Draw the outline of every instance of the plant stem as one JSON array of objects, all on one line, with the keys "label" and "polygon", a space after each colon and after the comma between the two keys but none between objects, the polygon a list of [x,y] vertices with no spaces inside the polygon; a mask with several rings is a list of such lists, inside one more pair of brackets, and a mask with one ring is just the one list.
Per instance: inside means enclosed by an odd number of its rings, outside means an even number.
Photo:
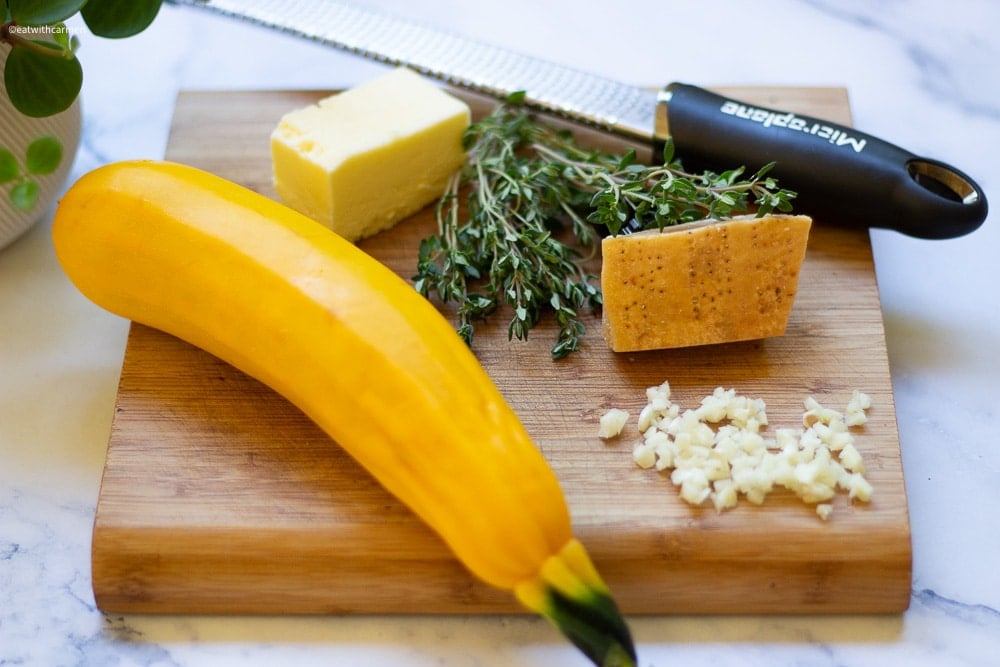
[{"label": "plant stem", "polygon": [[18,26],[15,22],[11,21],[0,26],[0,42],[6,42],[17,48],[23,48],[44,56],[71,59],[75,57],[72,51],[61,46],[54,42],[30,39],[19,34],[17,30]]}]

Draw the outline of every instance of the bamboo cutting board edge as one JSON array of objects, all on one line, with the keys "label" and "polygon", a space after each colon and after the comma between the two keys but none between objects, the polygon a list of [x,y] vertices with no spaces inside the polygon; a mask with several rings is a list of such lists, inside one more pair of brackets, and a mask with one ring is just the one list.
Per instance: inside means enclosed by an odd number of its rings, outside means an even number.
[{"label": "bamboo cutting board edge", "polygon": [[[596,363],[537,364],[550,345],[542,331],[527,343],[501,344],[495,327],[476,337],[494,343],[477,348],[482,360],[522,417],[563,481],[578,530],[628,613],[782,613],[897,612],[908,605],[911,567],[908,518],[880,308],[867,233],[820,228],[814,232],[789,330],[784,338],[698,350],[607,356],[595,319],[582,354]],[[194,613],[484,613],[519,611],[509,598],[473,580],[451,559],[442,543],[281,398],[212,357],[154,330],[131,326],[94,531],[93,564],[95,598],[104,610]],[[871,460],[877,496],[871,507],[850,506],[839,497],[833,519],[826,525],[794,499],[779,496],[761,508],[743,506],[722,515],[681,505],[670,485],[631,463],[629,439],[606,444],[595,439],[597,417],[610,406],[641,408],[640,389],[668,378],[686,407],[720,383],[765,397],[775,425],[787,425],[798,407],[788,400],[789,388],[845,399],[853,385],[873,393],[878,404],[859,446]],[[269,132],[281,113],[318,98],[316,91],[225,92],[203,91],[180,94],[166,157],[215,171],[272,196],[266,150],[249,138]],[[843,89],[742,89],[734,92],[746,99],[850,123]],[[426,215],[365,246],[405,275],[414,228],[428,229]],[[567,386],[588,398],[567,405]],[[338,493],[352,494],[358,503],[336,505]],[[817,288],[822,281],[851,292],[844,294]],[[268,504],[276,497],[289,502],[279,510]],[[662,514],[648,508],[650,500],[663,503]],[[836,305],[836,319],[822,315]],[[262,446],[262,431],[275,441]]]}]

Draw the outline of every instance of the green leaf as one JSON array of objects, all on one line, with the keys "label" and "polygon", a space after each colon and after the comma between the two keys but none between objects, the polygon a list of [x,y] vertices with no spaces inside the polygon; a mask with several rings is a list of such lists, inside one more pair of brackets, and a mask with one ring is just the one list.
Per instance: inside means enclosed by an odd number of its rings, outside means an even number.
[{"label": "green leaf", "polygon": [[522,90],[518,90],[520,91],[515,91],[509,94],[506,99],[507,103],[514,105],[518,105],[522,103],[526,97],[526,91]]},{"label": "green leaf", "polygon": [[6,183],[17,178],[21,175],[19,166],[16,158],[12,152],[5,148],[0,148],[0,184]]},{"label": "green leaf", "polygon": [[26,167],[29,173],[40,175],[50,174],[57,169],[62,159],[63,147],[60,141],[55,136],[47,135],[36,138],[29,145],[26,152]]},{"label": "green leaf", "polygon": [[[754,175],[753,180],[763,180],[768,173],[773,170],[777,163],[772,161],[760,168],[756,174]],[[774,182],[771,178],[767,180],[768,187],[774,187]]]},{"label": "green leaf", "polygon": [[[58,55],[50,56],[22,47],[15,47],[9,53],[4,72],[7,94],[13,106],[24,115],[35,117],[51,116],[68,108],[76,98],[82,86],[82,69],[76,57],[65,58]],[[55,47],[49,48],[55,52]]]},{"label": "green leaf", "polygon": [[53,31],[51,36],[54,42],[62,48],[65,53],[70,53],[76,50],[76,41],[75,36],[71,37],[71,35],[64,23],[60,22],[53,27]]},{"label": "green leaf", "polygon": [[89,29],[97,36],[108,38],[126,38],[142,32],[154,21],[163,0],[89,0],[82,9],[81,13]]},{"label": "green leaf", "polygon": [[464,323],[459,327],[457,332],[463,341],[470,345],[471,345],[474,333],[474,329],[470,323]]},{"label": "green leaf", "polygon": [[675,151],[675,145],[672,137],[668,137],[665,141],[662,154],[663,164],[670,164],[673,159]]},{"label": "green leaf", "polygon": [[21,25],[32,26],[39,26],[52,24],[64,21],[77,13],[87,4],[87,0],[50,0],[46,1],[34,0],[9,0],[10,15],[15,22]]},{"label": "green leaf", "polygon": [[10,199],[14,206],[20,210],[25,212],[31,210],[35,205],[37,201],[39,192],[39,187],[37,183],[33,181],[26,181],[19,184],[12,189],[10,193]]},{"label": "green leaf", "polygon": [[633,149],[629,149],[620,159],[617,166],[618,170],[622,170],[626,168],[635,164],[636,160],[636,151]]}]

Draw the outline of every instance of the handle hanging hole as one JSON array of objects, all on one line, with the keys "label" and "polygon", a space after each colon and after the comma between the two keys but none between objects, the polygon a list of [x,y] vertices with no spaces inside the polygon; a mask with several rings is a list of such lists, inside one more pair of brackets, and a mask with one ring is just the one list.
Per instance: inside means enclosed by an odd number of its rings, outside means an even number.
[{"label": "handle hanging hole", "polygon": [[968,205],[976,204],[979,199],[979,192],[971,180],[946,165],[926,160],[912,160],[907,165],[907,169],[910,176],[916,183],[931,192],[948,200]]}]

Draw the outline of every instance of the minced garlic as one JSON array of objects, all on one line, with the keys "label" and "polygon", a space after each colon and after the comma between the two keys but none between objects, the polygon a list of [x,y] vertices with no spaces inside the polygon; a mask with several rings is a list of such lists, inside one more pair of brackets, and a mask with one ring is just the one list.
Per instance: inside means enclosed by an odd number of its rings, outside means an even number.
[{"label": "minced garlic", "polygon": [[[709,500],[719,512],[736,506],[740,497],[759,505],[777,486],[790,490],[806,503],[815,504],[817,514],[826,521],[834,508],[830,502],[838,490],[846,491],[852,500],[870,501],[873,489],[864,476],[865,465],[849,427],[865,424],[872,401],[867,394],[855,390],[844,414],[822,405],[813,397],[805,398],[802,428],[777,428],[772,439],[760,433],[768,424],[765,401],[740,395],[732,389],[717,388],[694,409],[683,410],[670,400],[670,385],[665,382],[646,391],[647,403],[640,412],[637,423],[643,439],[633,448],[633,460],[642,468],[670,471],[670,478],[686,502],[697,506]],[[620,433],[628,416],[624,411],[615,409],[601,418],[601,438],[614,437]]]},{"label": "minced garlic", "polygon": [[621,432],[628,420],[630,415],[627,411],[615,408],[610,410],[600,417],[599,437],[603,439],[610,439],[618,436]]}]

